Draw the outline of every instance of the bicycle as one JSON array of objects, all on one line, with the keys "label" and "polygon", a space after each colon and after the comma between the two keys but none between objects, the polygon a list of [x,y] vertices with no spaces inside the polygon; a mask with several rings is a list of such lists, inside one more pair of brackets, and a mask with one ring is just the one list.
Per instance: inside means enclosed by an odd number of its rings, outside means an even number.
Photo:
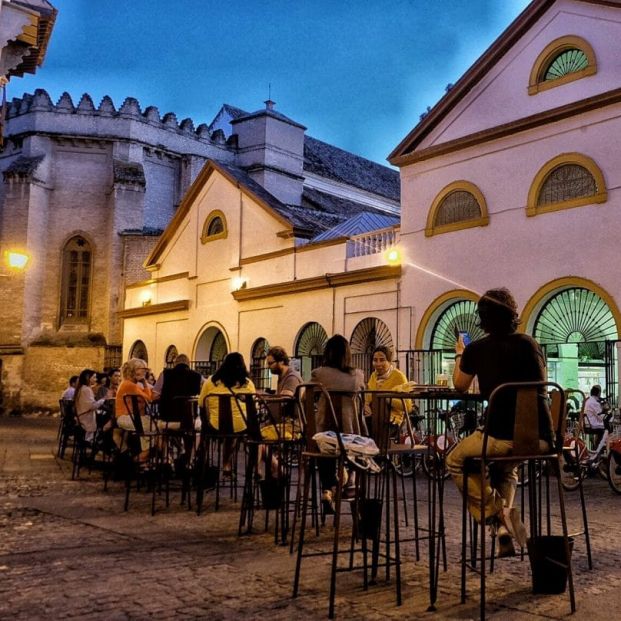
[{"label": "bicycle", "polygon": [[[583,420],[579,422],[574,430],[567,433],[563,445],[561,483],[566,490],[572,491],[578,488],[581,482],[589,476],[598,475],[603,479],[608,480],[613,490],[621,494],[621,469],[617,475],[617,457],[611,457],[614,461],[614,469],[611,464],[610,443],[610,435],[613,415],[611,411],[604,416],[604,435],[594,450],[589,449],[585,441],[581,436],[581,432],[584,428]],[[621,438],[615,440],[615,449],[619,454],[619,462],[621,466]],[[610,473],[613,469],[613,483]],[[614,485],[618,485],[618,492]]]},{"label": "bicycle", "polygon": [[464,413],[437,410],[430,412],[438,420],[446,420],[446,433],[431,433],[429,429],[422,429],[420,423],[425,420],[426,416],[418,414],[418,410],[413,410],[395,430],[392,442],[413,446],[421,448],[422,458],[417,461],[414,457],[407,455],[400,456],[395,462],[395,467],[399,475],[403,477],[412,477],[415,467],[420,467],[428,478],[436,479],[441,471],[443,478],[448,478],[449,474],[444,466],[445,453],[450,449],[463,437],[465,429],[464,420]]}]

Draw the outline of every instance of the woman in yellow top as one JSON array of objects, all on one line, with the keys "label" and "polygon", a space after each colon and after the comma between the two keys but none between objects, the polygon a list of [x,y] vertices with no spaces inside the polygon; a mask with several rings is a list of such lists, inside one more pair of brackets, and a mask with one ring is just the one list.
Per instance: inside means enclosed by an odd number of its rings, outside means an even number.
[{"label": "woman in yellow top", "polygon": [[[216,430],[219,429],[219,395],[231,395],[231,408],[233,427],[234,432],[242,432],[246,429],[245,412],[245,404],[233,398],[233,394],[247,394],[257,392],[250,378],[243,356],[237,352],[232,352],[225,357],[219,369],[203,383],[199,398],[199,404],[206,408],[206,419],[209,426]],[[231,458],[235,442],[231,439],[224,442],[223,471],[227,475],[231,470]]]},{"label": "woman in yellow top", "polygon": [[[373,391],[379,390],[384,391],[406,390],[408,389],[406,376],[392,364],[392,351],[387,346],[377,346],[373,353],[373,364],[374,370],[368,382],[368,389]],[[411,400],[407,399],[393,399],[391,402],[391,410],[390,423],[396,425],[401,425],[404,419],[404,407],[408,412],[412,406]],[[365,408],[370,416],[370,406],[372,395],[366,394],[365,399],[367,408]]]}]

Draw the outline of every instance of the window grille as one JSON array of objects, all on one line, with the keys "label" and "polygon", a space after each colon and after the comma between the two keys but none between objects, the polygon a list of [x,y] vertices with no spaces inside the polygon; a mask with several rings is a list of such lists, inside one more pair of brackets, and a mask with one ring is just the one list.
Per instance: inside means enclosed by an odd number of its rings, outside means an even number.
[{"label": "window grille", "polygon": [[92,256],[90,245],[83,237],[77,236],[68,241],[63,251],[61,307],[61,323],[78,323],[88,321],[89,315],[90,289],[91,284]]},{"label": "window grille", "polygon": [[542,185],[538,196],[537,205],[539,206],[559,203],[573,199],[587,197],[597,194],[597,185],[594,177],[587,169],[582,166],[575,164],[564,164],[554,169],[547,177]]},{"label": "window grille", "polygon": [[442,202],[437,211],[434,226],[439,226],[476,219],[481,217],[481,209],[475,197],[469,192],[461,190],[457,190],[449,194]]},{"label": "window grille", "polygon": [[[533,333],[536,340],[542,344],[548,345],[568,343],[578,343],[578,354],[580,358],[603,359],[604,355],[604,341],[617,340],[618,336],[615,319],[610,309],[603,299],[594,292],[584,288],[574,288],[561,291],[549,299],[539,313],[534,325]],[[555,350],[549,349],[549,353]]]},{"label": "window grille", "polygon": [[569,74],[578,72],[584,69],[588,66],[588,59],[585,53],[581,49],[573,48],[562,51],[554,58],[548,66],[544,74],[543,80],[546,81],[556,80]]},{"label": "window grille", "polygon": [[270,387],[271,383],[271,376],[269,368],[266,365],[266,359],[269,348],[269,342],[264,338],[259,338],[254,343],[251,354],[251,367],[250,369],[252,380],[256,388],[263,390]]},{"label": "window grille", "polygon": [[455,330],[468,332],[472,341],[482,338],[485,335],[477,323],[476,303],[471,300],[459,300],[449,305],[438,318],[433,329],[431,337],[431,349],[435,350],[454,351],[455,344],[456,340],[455,335]]},{"label": "window grille", "polygon": [[132,346],[130,350],[130,358],[138,358],[143,360],[148,364],[148,355],[146,346],[143,341],[137,340]]}]

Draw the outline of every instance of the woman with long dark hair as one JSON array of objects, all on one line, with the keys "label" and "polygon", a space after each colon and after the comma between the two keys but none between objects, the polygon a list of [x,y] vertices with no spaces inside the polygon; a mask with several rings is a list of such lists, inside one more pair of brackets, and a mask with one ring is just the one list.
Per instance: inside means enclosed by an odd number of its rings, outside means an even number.
[{"label": "woman with long dark hair", "polygon": [[[217,431],[219,428],[219,395],[230,395],[255,393],[256,389],[251,379],[242,354],[235,352],[227,354],[218,370],[203,383],[198,403],[205,408],[208,425]],[[234,432],[242,432],[246,428],[244,404],[232,398],[231,403],[233,426]],[[230,475],[232,467],[231,459],[234,447],[234,441],[228,441],[224,443],[223,465],[223,474]]]},{"label": "woman with long dark hair", "polygon": [[[324,349],[322,366],[311,371],[311,382],[321,384],[329,391],[343,391],[355,393],[365,388],[363,371],[353,367],[351,361],[351,349],[346,338],[338,334],[333,336],[327,341]],[[337,484],[335,463],[331,460],[319,459],[318,466],[322,492],[322,501],[325,512],[329,513],[333,512],[333,503]],[[340,423],[342,432],[360,434],[362,430],[360,426],[360,414],[356,409],[357,399],[343,400]],[[330,430],[332,426],[326,415],[326,409],[327,405],[322,394],[318,402],[317,421],[318,432]],[[353,480],[349,481],[352,486]]]},{"label": "woman with long dark hair", "polygon": [[97,427],[96,412],[102,405],[105,401],[105,397],[96,401],[93,390],[97,382],[97,372],[91,369],[85,369],[80,373],[74,396],[75,408],[79,423],[85,431],[85,440],[91,442],[94,438]]}]

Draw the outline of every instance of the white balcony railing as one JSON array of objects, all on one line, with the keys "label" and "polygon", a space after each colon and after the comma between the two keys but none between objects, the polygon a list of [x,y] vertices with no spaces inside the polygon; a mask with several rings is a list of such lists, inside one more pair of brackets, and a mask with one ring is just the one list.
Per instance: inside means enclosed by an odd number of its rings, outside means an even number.
[{"label": "white balcony railing", "polygon": [[347,242],[347,258],[366,256],[384,252],[398,243],[398,230],[395,226],[389,228],[383,229],[351,237]]}]

